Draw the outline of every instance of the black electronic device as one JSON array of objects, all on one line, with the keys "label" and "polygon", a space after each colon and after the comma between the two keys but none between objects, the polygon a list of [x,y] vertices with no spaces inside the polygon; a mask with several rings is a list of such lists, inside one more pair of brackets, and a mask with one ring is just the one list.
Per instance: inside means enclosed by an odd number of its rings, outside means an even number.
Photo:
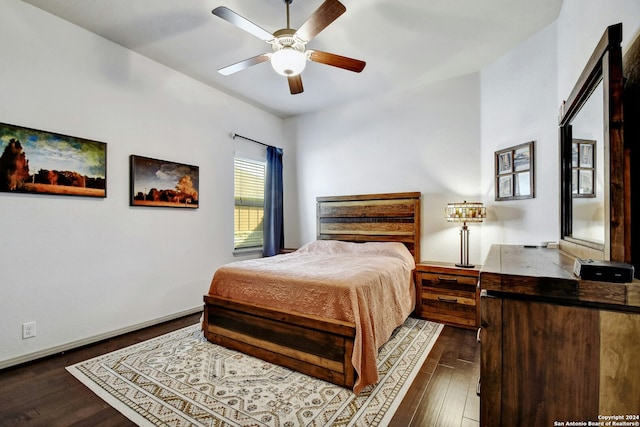
[{"label": "black electronic device", "polygon": [[634,273],[634,266],[626,263],[607,261],[603,261],[588,259],[582,259],[576,258],[574,264],[574,273],[582,279],[588,280],[623,283],[633,281]]}]

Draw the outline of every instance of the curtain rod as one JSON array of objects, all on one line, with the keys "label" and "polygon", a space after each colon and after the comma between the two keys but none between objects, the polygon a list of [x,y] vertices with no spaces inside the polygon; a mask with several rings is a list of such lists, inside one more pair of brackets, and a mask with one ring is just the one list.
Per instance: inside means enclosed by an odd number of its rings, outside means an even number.
[{"label": "curtain rod", "polygon": [[233,132],[231,134],[232,139],[234,139],[237,137],[256,143],[262,145],[266,147],[270,147],[279,148],[253,139],[237,134]]}]

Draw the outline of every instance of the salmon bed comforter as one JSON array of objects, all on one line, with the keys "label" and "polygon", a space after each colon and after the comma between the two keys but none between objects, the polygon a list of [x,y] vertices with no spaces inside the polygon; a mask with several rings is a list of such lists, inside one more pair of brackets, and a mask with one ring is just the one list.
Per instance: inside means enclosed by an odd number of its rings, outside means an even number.
[{"label": "salmon bed comforter", "polygon": [[415,306],[415,289],[412,276],[415,263],[411,254],[401,242],[377,242],[357,243],[327,240],[320,240],[310,243],[291,253],[266,258],[238,261],[220,267],[215,273],[208,294],[261,305],[355,323],[356,331],[352,360],[353,365],[358,375],[353,391],[358,394],[365,386],[377,383],[378,375],[376,360],[378,348],[389,339],[394,329],[404,322]]}]

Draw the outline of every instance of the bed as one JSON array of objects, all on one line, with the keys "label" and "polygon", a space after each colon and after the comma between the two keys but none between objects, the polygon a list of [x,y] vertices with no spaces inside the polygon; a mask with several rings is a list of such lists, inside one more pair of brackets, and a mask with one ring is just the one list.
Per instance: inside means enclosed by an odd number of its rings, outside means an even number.
[{"label": "bed", "polygon": [[[365,387],[378,381],[374,358],[378,347],[386,342],[394,328],[402,323],[415,307],[415,292],[412,270],[419,259],[420,243],[420,193],[410,192],[317,198],[317,239],[292,253],[253,260],[239,261],[220,267],[214,275],[209,291],[204,297],[203,327],[206,338],[210,341],[348,388],[358,393]],[[325,292],[328,286],[338,287],[336,295]],[[323,271],[316,263],[332,267]],[[372,265],[380,267],[374,273]]]}]

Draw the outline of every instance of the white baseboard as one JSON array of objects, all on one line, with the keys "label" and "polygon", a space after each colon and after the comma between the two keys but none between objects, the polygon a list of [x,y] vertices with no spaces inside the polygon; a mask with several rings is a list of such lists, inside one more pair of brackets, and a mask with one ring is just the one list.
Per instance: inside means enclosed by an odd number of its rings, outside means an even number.
[{"label": "white baseboard", "polygon": [[28,362],[83,346],[120,335],[138,330],[199,312],[203,310],[203,306],[199,306],[176,313],[126,327],[116,330],[74,341],[50,348],[27,354],[0,362],[0,370],[13,366]]}]

